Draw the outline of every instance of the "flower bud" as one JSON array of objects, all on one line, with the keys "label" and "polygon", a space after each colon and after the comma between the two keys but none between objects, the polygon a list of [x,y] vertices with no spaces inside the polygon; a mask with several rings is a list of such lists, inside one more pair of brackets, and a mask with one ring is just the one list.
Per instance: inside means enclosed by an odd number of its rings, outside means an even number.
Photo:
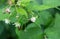
[{"label": "flower bud", "polygon": [[6,10],[7,13],[10,13],[10,9],[8,7]]},{"label": "flower bud", "polygon": [[16,17],[17,18],[19,18],[18,14]]}]

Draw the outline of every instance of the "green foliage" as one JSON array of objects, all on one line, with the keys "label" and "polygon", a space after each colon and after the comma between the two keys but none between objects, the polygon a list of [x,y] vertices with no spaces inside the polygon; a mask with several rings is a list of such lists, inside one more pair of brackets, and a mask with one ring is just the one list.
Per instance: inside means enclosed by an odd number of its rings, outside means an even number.
[{"label": "green foliage", "polygon": [[0,39],[60,39],[60,29],[59,31],[60,27],[60,2],[59,4],[60,0],[0,0]]},{"label": "green foliage", "polygon": [[56,14],[56,17],[52,26],[51,24],[50,27],[48,27],[45,31],[45,32],[48,37],[48,39],[58,39],[56,38],[60,39],[59,35],[60,37],[59,32],[60,34],[59,28],[60,30],[60,21],[59,23],[60,17],[60,15],[58,14]]}]

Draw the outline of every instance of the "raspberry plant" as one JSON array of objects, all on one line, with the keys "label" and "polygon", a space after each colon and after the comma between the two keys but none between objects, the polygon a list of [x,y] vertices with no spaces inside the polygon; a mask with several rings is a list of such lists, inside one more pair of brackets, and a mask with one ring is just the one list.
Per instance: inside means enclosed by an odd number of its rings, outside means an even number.
[{"label": "raspberry plant", "polygon": [[60,0],[0,0],[0,39],[60,39],[60,2],[59,4]]}]

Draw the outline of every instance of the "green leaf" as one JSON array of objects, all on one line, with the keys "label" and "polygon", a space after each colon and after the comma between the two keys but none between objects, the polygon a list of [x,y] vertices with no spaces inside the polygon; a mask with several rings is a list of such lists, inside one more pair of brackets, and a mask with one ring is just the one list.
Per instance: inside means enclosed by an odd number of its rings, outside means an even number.
[{"label": "green leaf", "polygon": [[1,6],[0,11],[0,21],[5,19],[8,18],[9,14],[3,12],[6,10],[4,10],[6,6],[4,7],[5,6]]},{"label": "green leaf", "polygon": [[0,21],[0,39],[7,39],[6,28],[6,24],[2,21]]},{"label": "green leaf", "polygon": [[42,11],[38,14],[39,16],[39,20],[40,24],[47,25],[51,20],[52,22],[52,17],[49,11]]},{"label": "green leaf", "polygon": [[[28,9],[41,11],[44,10],[57,7],[58,6],[60,6],[59,1],[60,0],[42,0],[44,1],[40,0],[35,0],[31,2],[26,6]],[[40,5],[39,3],[40,1]],[[42,2],[42,3],[41,4],[41,2]]]},{"label": "green leaf", "polygon": [[16,12],[12,13],[12,14],[9,18],[10,21],[12,22],[16,22],[17,20],[16,16]]},{"label": "green leaf", "polygon": [[43,4],[46,5],[55,7],[56,6],[60,6],[60,3],[59,2],[60,0],[47,0],[43,0]]},{"label": "green leaf", "polygon": [[0,0],[0,5],[8,3],[6,1],[8,0]]},{"label": "green leaf", "polygon": [[4,30],[4,23],[0,22],[0,36]]},{"label": "green leaf", "polygon": [[27,20],[26,16],[22,15],[24,16],[20,15],[20,18],[18,20],[22,25],[28,22],[28,18]]},{"label": "green leaf", "polygon": [[[19,36],[19,39],[42,39],[43,38],[43,34],[41,28],[35,24],[34,23],[29,25],[28,26],[24,31],[17,31],[19,30],[16,31],[18,36]],[[18,34],[18,32],[19,32],[19,33]],[[24,36],[24,37],[23,38],[23,36]]]},{"label": "green leaf", "polygon": [[48,39],[58,39],[56,38],[60,39],[60,15],[58,14],[56,14],[56,17],[54,22],[53,25],[52,25],[45,30],[46,36],[47,34]]},{"label": "green leaf", "polygon": [[21,7],[16,7],[17,13],[21,14],[19,15],[23,15],[27,17],[28,17],[27,12],[25,11],[26,10]]}]

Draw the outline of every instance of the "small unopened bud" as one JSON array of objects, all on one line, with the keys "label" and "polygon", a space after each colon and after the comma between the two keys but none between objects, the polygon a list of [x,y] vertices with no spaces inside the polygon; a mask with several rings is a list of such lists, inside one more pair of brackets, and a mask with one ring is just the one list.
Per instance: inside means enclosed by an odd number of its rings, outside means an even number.
[{"label": "small unopened bud", "polygon": [[17,18],[19,18],[18,14],[16,17]]},{"label": "small unopened bud", "polygon": [[12,0],[8,0],[8,4],[10,5],[14,4],[12,2]]},{"label": "small unopened bud", "polygon": [[6,19],[4,20],[6,24],[9,24],[10,22],[10,20],[8,19]]},{"label": "small unopened bud", "polygon": [[37,21],[36,20],[36,17],[32,17],[31,20],[33,22]]}]

